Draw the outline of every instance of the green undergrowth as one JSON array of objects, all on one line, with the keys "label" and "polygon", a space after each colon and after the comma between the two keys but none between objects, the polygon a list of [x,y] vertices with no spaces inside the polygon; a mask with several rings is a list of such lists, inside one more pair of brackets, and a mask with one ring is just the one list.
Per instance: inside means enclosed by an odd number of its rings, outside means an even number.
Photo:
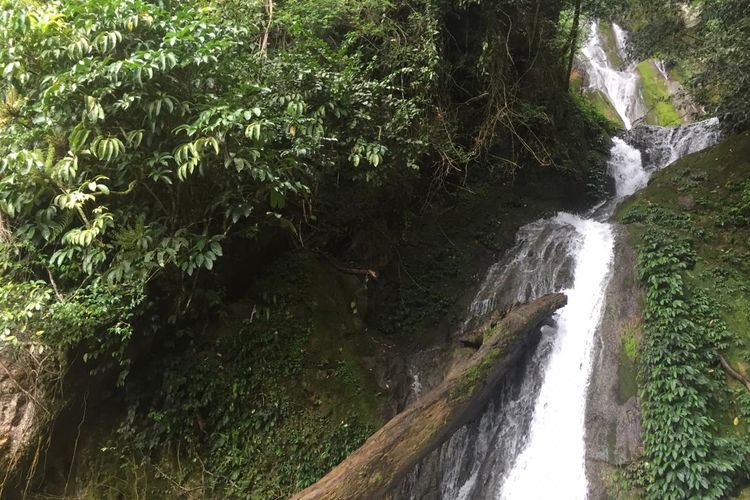
[{"label": "green undergrowth", "polygon": [[88,449],[73,487],[79,495],[90,498],[118,498],[118,492],[128,498],[175,498],[188,492],[203,498],[284,498],[314,482],[362,444],[384,422],[383,395],[363,361],[378,350],[371,333],[367,332],[360,317],[362,286],[359,278],[340,275],[313,254],[297,254],[281,260],[266,272],[246,298],[229,305],[210,330],[208,338],[189,340],[189,348],[171,352],[154,361],[130,383],[127,415],[116,434],[102,447]]},{"label": "green undergrowth", "polygon": [[739,371],[747,376],[750,363],[750,168],[750,132],[729,138],[714,148],[685,158],[657,174],[645,190],[627,202],[619,211],[621,221],[628,224],[631,240],[638,252],[639,275],[647,292],[643,329],[644,335],[639,357],[639,394],[642,402],[645,457],[642,474],[647,498],[723,498],[735,493],[748,482],[747,455],[750,450],[750,396],[745,388],[727,375],[720,365],[719,356],[723,355]]},{"label": "green undergrowth", "polygon": [[673,103],[668,90],[667,83],[654,65],[654,61],[649,59],[637,65],[637,69],[641,77],[641,79],[645,102],[649,110],[645,119],[645,123],[664,126],[676,126],[681,124],[682,120]]}]

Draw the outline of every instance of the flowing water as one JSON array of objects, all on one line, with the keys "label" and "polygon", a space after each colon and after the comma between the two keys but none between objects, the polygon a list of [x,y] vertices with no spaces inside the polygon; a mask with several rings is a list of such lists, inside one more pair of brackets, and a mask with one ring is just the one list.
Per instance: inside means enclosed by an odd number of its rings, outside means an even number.
[{"label": "flowing water", "polygon": [[[640,86],[640,78],[634,64],[630,64],[623,68],[615,67],[608,56],[598,22],[594,21],[588,26],[589,34],[585,44],[581,51],[582,61],[588,80],[588,87],[602,93],[611,103],[624,123],[626,129],[630,129],[633,123],[645,115],[648,111],[644,102]],[[612,29],[615,35],[616,49],[622,60],[626,61],[627,33],[614,23]]]},{"label": "flowing water", "polygon": [[[614,138],[608,165],[610,175],[615,179],[616,191],[611,199],[583,215],[563,213],[528,224],[519,230],[516,243],[503,259],[489,269],[468,311],[463,328],[468,329],[484,316],[494,310],[505,310],[517,301],[523,302],[551,292],[565,291],[569,303],[554,315],[552,324],[543,326],[540,343],[498,387],[496,396],[479,419],[456,432],[451,439],[419,464],[404,483],[400,496],[405,498],[488,499],[532,500],[554,498],[586,499],[588,487],[585,464],[585,435],[584,420],[594,338],[601,319],[605,293],[613,264],[614,234],[609,220],[617,203],[645,186],[651,174],[682,156],[713,145],[719,139],[718,120],[712,119],[672,129],[650,126],[635,127],[620,138]],[[599,70],[601,88],[628,120],[635,119],[638,107],[637,86],[631,85],[631,74],[612,68],[607,61],[595,26],[583,53],[592,68]],[[614,31],[621,51],[627,40],[626,33],[616,27]]]}]

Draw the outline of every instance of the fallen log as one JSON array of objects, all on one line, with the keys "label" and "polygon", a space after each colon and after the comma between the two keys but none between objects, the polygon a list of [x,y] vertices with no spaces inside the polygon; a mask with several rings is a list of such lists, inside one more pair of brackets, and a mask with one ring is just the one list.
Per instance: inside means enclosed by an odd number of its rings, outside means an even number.
[{"label": "fallen log", "polygon": [[461,366],[456,368],[447,376],[445,381],[388,422],[356,451],[319,481],[293,497],[298,500],[324,499],[329,500],[384,498],[412,469],[417,463],[451,437],[458,429],[478,416],[488,401],[498,383],[523,353],[539,336],[532,335],[552,313],[567,303],[565,294],[551,294],[513,309],[500,321],[485,330],[484,341],[478,351]]}]

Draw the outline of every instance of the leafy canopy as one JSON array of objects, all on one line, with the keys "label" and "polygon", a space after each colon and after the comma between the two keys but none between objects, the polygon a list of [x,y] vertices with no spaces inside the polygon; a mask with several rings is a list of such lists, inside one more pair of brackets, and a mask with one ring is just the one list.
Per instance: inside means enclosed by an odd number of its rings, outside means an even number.
[{"label": "leafy canopy", "polygon": [[[326,176],[335,175],[356,182],[381,183],[392,175],[409,175],[428,146],[418,137],[434,75],[433,33],[428,29],[419,70],[405,66],[386,73],[377,59],[368,60],[357,31],[332,44],[322,41],[329,24],[301,23],[301,4],[292,2],[275,17],[272,31],[259,3],[243,7],[255,10],[241,24],[225,20],[219,5],[102,0],[71,0],[44,3],[4,1],[0,6],[0,55],[2,108],[0,118],[0,212],[11,233],[14,260],[28,260],[24,273],[6,273],[4,278],[23,282],[32,277],[51,281],[43,287],[48,302],[56,298],[51,291],[57,278],[59,295],[80,286],[106,288],[117,296],[126,289],[141,290],[158,273],[162,284],[175,292],[175,313],[185,312],[190,299],[188,279],[202,270],[211,271],[223,251],[223,245],[236,226],[252,237],[267,225],[280,225],[297,233],[293,220]],[[363,8],[363,4],[330,2],[320,19]],[[389,26],[371,28],[368,37],[390,37]],[[414,13],[409,22],[429,29],[421,14]],[[398,158],[388,157],[397,148]]]}]

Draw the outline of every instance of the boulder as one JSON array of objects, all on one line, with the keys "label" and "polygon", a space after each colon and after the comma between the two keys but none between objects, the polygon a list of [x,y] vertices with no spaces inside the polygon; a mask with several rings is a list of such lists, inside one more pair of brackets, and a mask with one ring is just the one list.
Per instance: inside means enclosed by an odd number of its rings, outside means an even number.
[{"label": "boulder", "polygon": [[26,472],[33,462],[33,457],[52,417],[51,406],[47,406],[42,402],[47,400],[47,388],[41,381],[38,359],[21,350],[11,346],[0,348],[0,475],[3,479],[0,493],[1,497],[4,487],[13,483],[18,476]]}]

